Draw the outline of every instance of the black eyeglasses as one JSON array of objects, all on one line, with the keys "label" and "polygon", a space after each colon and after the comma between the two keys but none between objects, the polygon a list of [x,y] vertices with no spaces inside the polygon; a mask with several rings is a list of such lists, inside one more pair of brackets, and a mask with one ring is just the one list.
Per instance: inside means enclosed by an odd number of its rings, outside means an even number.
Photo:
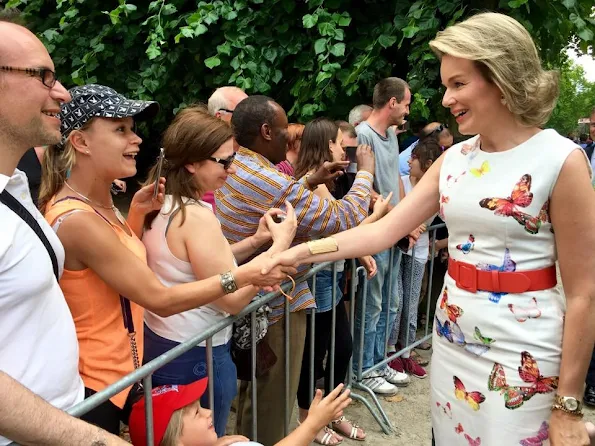
[{"label": "black eyeglasses", "polygon": [[217,111],[221,111],[231,114],[235,113],[234,112],[234,110],[230,110],[225,108],[221,108]]},{"label": "black eyeglasses", "polygon": [[426,135],[428,136],[441,133],[444,130],[448,128],[449,127],[445,124],[440,124],[440,125]]},{"label": "black eyeglasses", "polygon": [[55,73],[51,70],[46,68],[21,68],[6,66],[0,66],[0,71],[13,72],[20,72],[25,73],[33,77],[37,77],[45,86],[49,88],[53,88],[57,81]]},{"label": "black eyeglasses", "polygon": [[230,168],[235,158],[236,154],[235,153],[230,156],[226,158],[221,158],[211,157],[207,158],[212,161],[216,162],[222,165],[223,165],[224,169],[227,170]]}]

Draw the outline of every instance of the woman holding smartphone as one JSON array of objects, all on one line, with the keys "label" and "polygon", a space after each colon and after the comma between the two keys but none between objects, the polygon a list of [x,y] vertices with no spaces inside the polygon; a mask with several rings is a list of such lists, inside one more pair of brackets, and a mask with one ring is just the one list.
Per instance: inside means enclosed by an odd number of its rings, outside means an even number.
[{"label": "woman holding smartphone", "polygon": [[[48,148],[44,158],[44,168],[39,205],[65,247],[66,259],[60,284],[74,319],[80,350],[79,371],[84,382],[87,397],[115,382],[139,366],[144,347],[142,330],[144,307],[164,317],[212,302],[234,289],[251,285],[270,286],[285,280],[286,272],[278,270],[267,278],[261,275],[259,269],[267,254],[241,267],[222,270],[203,280],[172,287],[164,286],[147,266],[145,249],[141,241],[143,221],[148,212],[159,209],[163,201],[164,179],[160,183],[157,198],[153,199],[154,184],[143,188],[134,195],[126,220],[113,204],[110,189],[113,179],[130,177],[136,174],[136,156],[142,141],[134,131],[134,120],[149,119],[158,111],[157,103],[129,100],[112,89],[99,85],[87,85],[71,89],[72,102],[62,105],[61,112],[63,143]],[[121,420],[125,422],[134,395],[130,387],[83,416],[84,420],[117,434]]]}]

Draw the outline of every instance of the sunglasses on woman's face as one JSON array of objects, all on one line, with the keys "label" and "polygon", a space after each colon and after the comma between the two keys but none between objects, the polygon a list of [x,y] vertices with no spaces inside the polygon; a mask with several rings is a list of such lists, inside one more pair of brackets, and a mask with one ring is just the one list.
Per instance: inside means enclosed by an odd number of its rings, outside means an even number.
[{"label": "sunglasses on woman's face", "polygon": [[221,164],[224,168],[226,170],[228,170],[231,166],[235,158],[236,154],[235,153],[230,156],[226,158],[209,157],[208,159],[217,163]]}]

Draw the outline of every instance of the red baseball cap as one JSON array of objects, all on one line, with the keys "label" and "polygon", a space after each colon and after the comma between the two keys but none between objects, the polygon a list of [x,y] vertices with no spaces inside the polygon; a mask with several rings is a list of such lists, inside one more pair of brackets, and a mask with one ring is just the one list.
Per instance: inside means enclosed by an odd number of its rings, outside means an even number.
[{"label": "red baseball cap", "polygon": [[[155,445],[159,445],[165,433],[172,415],[175,411],[191,404],[199,400],[204,393],[207,387],[208,378],[204,378],[189,385],[166,385],[154,388],[152,391],[153,401],[153,413],[154,441]],[[145,398],[143,398],[133,405],[129,420],[129,432],[133,446],[146,446]]]}]

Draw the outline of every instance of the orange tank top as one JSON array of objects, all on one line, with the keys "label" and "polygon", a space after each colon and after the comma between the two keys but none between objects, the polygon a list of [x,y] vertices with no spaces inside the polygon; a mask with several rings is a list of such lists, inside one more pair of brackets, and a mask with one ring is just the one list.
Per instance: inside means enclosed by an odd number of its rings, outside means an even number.
[{"label": "orange tank top", "polygon": [[[92,270],[88,268],[80,271],[65,270],[59,282],[74,320],[79,344],[79,372],[86,388],[96,391],[100,391],[132,372],[134,368],[128,331],[125,327],[119,293],[109,286]],[[68,197],[57,201],[53,198],[46,208],[45,218],[52,227],[59,217],[74,210],[97,213],[94,208],[77,199]],[[132,235],[128,235],[121,227],[112,224],[104,218],[115,232],[122,243],[146,264],[146,252],[143,244],[128,226]],[[130,301],[139,359],[142,363],[143,351],[143,326],[144,308]],[[119,408],[123,408],[130,389],[129,387],[109,400]]]}]

